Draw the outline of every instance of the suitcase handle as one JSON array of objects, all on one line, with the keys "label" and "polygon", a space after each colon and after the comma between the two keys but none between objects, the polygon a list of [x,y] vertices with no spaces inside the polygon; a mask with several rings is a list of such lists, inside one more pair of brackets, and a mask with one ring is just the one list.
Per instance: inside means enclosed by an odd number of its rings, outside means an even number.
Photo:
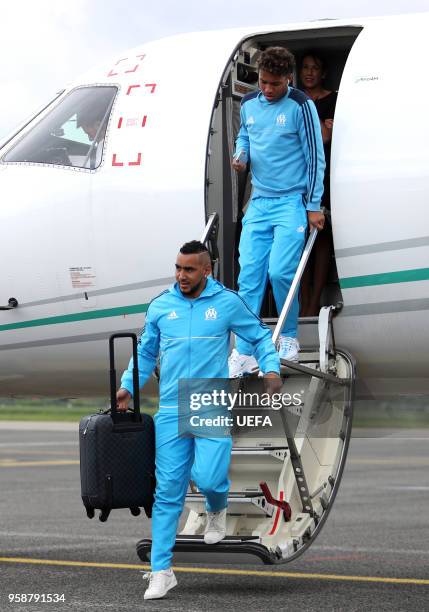
[{"label": "suitcase handle", "polygon": [[137,338],[135,333],[117,333],[110,336],[109,341],[110,374],[110,384],[111,412],[113,420],[117,419],[118,411],[117,411],[116,388],[116,373],[115,366],[114,343],[115,339],[120,338],[132,338],[133,368],[133,397],[134,419],[136,422],[141,420],[140,413],[140,396],[138,368],[137,347]]}]

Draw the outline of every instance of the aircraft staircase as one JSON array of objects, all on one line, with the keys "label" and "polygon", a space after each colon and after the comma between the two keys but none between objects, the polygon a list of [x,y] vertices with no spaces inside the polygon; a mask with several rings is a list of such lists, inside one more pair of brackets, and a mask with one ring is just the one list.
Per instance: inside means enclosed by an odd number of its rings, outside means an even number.
[{"label": "aircraft staircase", "polygon": [[[203,539],[205,524],[205,500],[191,481],[185,502],[189,513],[185,526],[176,539],[174,560],[186,562],[205,561],[227,563],[254,562],[256,557],[266,564],[279,564],[293,560],[310,546],[321,529],[333,504],[342,477],[351,433],[355,374],[355,365],[351,354],[335,345],[333,321],[336,309],[333,305],[321,309],[318,317],[299,319],[299,335],[301,347],[298,363],[281,360],[281,372],[284,382],[281,392],[301,400],[276,411],[278,427],[268,437],[264,427],[241,428],[232,427],[233,445],[229,477],[231,481],[227,514],[227,535],[220,543],[206,546]],[[279,319],[267,319],[267,324],[274,326],[273,341],[277,341],[299,283],[318,231],[313,229],[306,244],[298,269]],[[256,375],[234,380],[244,393],[263,389],[263,380]],[[143,539],[137,543],[137,554],[146,563],[150,557],[151,539]],[[216,215],[211,215],[203,237],[204,242],[216,236]],[[270,408],[266,413],[274,415],[274,410]]]}]

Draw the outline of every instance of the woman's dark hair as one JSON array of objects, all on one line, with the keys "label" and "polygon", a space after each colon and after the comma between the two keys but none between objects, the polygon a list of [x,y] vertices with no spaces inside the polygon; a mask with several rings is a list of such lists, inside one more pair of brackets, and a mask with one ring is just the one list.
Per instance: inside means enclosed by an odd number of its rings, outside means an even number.
[{"label": "woman's dark hair", "polygon": [[287,49],[283,47],[269,47],[262,52],[258,60],[258,69],[280,76],[286,76],[293,73],[295,65],[295,59],[292,53]]},{"label": "woman's dark hair", "polygon": [[312,57],[320,69],[324,72],[326,71],[326,61],[324,57],[317,50],[311,49],[310,49],[303,54],[300,62],[300,68],[301,70],[303,65],[305,57]]}]

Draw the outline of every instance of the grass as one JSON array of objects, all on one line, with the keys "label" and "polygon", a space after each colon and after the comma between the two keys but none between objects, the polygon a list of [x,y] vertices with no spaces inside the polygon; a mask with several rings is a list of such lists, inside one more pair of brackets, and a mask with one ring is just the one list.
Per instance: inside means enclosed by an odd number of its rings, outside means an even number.
[{"label": "grass", "polygon": [[354,410],[353,427],[370,428],[383,428],[394,429],[398,428],[409,429],[425,429],[429,428],[429,407],[426,398],[415,398],[411,397],[406,400],[402,398],[394,399],[387,401],[378,401],[374,400],[366,401],[358,400],[355,404]]},{"label": "grass", "polygon": [[[106,399],[95,398],[65,399],[38,398],[30,399],[0,398],[0,420],[27,421],[51,421],[78,422],[84,416],[106,409],[110,402]],[[425,429],[429,428],[429,409],[425,401],[395,402],[356,402],[353,421],[353,428],[382,428]],[[152,415],[158,410],[158,398],[141,396],[141,411]]]},{"label": "grass", "polygon": [[[0,421],[4,420],[23,421],[49,421],[78,422],[82,417],[108,408],[109,402],[104,400],[90,398],[80,399],[56,400],[48,399],[20,399],[0,398]],[[157,409],[158,402],[157,398],[141,397],[141,411],[154,415]]]}]

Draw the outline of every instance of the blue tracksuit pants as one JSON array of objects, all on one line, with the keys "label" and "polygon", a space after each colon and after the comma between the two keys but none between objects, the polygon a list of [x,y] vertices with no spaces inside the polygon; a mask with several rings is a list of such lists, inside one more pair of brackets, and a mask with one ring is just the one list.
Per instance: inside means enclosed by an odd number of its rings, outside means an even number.
[{"label": "blue tracksuit pants", "polygon": [[[268,276],[271,283],[278,312],[280,313],[297,269],[304,245],[307,225],[307,215],[301,193],[293,196],[269,197],[254,196],[244,217],[239,249],[240,274],[238,279],[239,293],[253,311],[259,315],[266,287]],[[297,337],[297,323],[299,311],[298,292],[297,292],[282,331],[283,336]],[[237,337],[236,347],[239,354],[253,355],[252,345]]]},{"label": "blue tracksuit pants", "polygon": [[227,507],[227,499],[230,483],[228,476],[232,444],[232,437],[206,438],[178,438],[178,408],[161,408],[155,417],[156,451],[156,482],[155,501],[152,513],[152,541],[151,562],[152,572],[171,567],[172,551],[175,542],[178,525],[190,479],[192,477],[199,489],[206,496],[206,509],[211,512],[216,512]]}]

